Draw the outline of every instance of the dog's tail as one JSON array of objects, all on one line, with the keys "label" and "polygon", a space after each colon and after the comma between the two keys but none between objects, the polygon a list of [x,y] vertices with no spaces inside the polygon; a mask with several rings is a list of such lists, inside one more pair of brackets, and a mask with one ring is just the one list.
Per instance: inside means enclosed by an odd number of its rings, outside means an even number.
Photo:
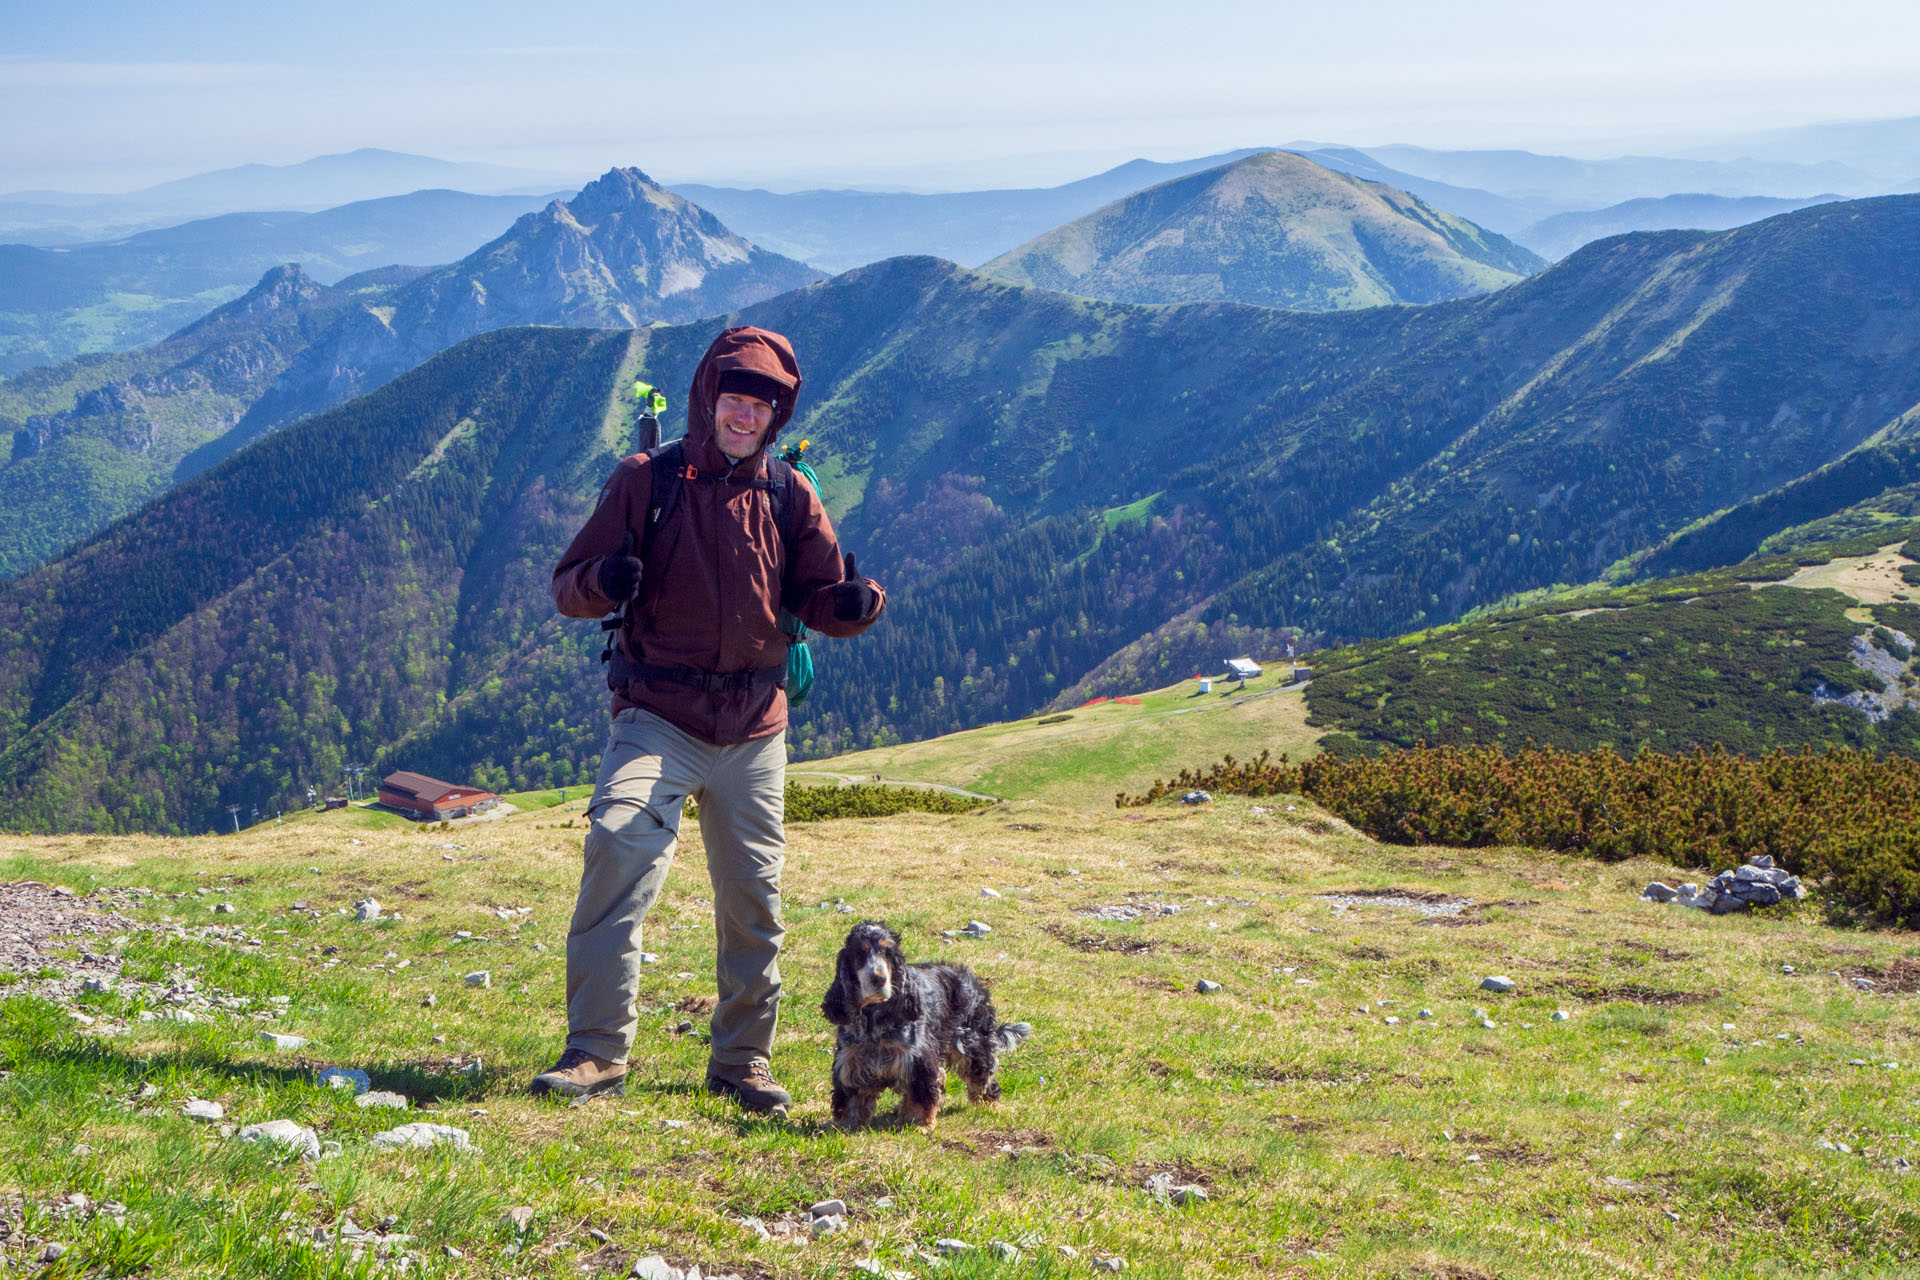
[{"label": "dog's tail", "polygon": [[995,1029],[994,1038],[996,1047],[999,1052],[1010,1052],[1032,1035],[1031,1023],[1019,1022],[1001,1024]]}]

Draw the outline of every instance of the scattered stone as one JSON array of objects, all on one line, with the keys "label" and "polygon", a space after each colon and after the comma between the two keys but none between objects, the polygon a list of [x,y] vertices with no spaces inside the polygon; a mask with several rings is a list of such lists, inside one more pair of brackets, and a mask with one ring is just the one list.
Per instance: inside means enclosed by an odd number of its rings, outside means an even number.
[{"label": "scattered stone", "polygon": [[445,1256],[450,1259],[462,1259],[466,1256],[463,1251],[450,1244],[443,1245],[443,1251]]},{"label": "scattered stone", "polygon": [[1433,1018],[1433,1011],[1428,1008],[1422,1008],[1418,1013],[1418,1017],[1424,1020]]},{"label": "scattered stone", "polygon": [[1510,993],[1516,990],[1517,984],[1510,978],[1503,976],[1488,976],[1482,980],[1479,985],[1480,989],[1496,993]]},{"label": "scattered stone", "polygon": [[811,1205],[809,1209],[809,1217],[816,1218],[832,1216],[839,1217],[844,1217],[849,1213],[846,1205],[841,1199],[829,1199]]},{"label": "scattered stone", "polygon": [[636,1260],[629,1274],[637,1280],[686,1280],[686,1275],[678,1268],[672,1267],[661,1255],[649,1255]]},{"label": "scattered stone", "polygon": [[422,1007],[431,1009],[438,1006],[437,995],[433,992],[427,992],[422,998],[420,1002]]},{"label": "scattered stone", "polygon": [[844,1216],[817,1216],[812,1218],[810,1227],[811,1233],[816,1238],[840,1232],[846,1229],[848,1225]]},{"label": "scattered stone", "polygon": [[1569,1020],[1570,1016],[1566,1010],[1555,1010],[1549,1019],[1553,1022],[1565,1022]]},{"label": "scattered stone", "polygon": [[661,957],[656,953],[641,951],[638,956],[638,963],[645,965],[656,964],[660,962]]},{"label": "scattered stone", "polygon": [[1210,993],[1220,991],[1223,987],[1219,983],[1206,979],[1199,979],[1196,984],[1196,991],[1203,993]]},{"label": "scattered stone", "polygon": [[212,911],[216,914],[230,914],[235,913],[236,909],[232,903],[228,902],[219,902],[212,905]]},{"label": "scattered stone", "polygon": [[42,1263],[49,1264],[57,1261],[68,1251],[68,1245],[55,1241],[47,1243],[41,1252],[38,1259]]},{"label": "scattered stone", "polygon": [[490,987],[490,971],[482,970],[468,973],[464,976],[464,981],[469,987],[484,988]]},{"label": "scattered stone", "polygon": [[305,1047],[310,1042],[304,1037],[295,1035],[261,1031],[258,1036],[261,1042],[275,1049],[285,1051],[294,1051]]},{"label": "scattered stone", "polygon": [[224,1119],[224,1107],[219,1103],[191,1097],[182,1107],[182,1114],[187,1118],[204,1121],[216,1122]]},{"label": "scattered stone", "polygon": [[1396,1026],[1400,1024],[1400,1019],[1396,1016],[1388,1016],[1383,1019],[1383,1025]]},{"label": "scattered stone", "polygon": [[366,1072],[359,1069],[329,1067],[318,1071],[316,1079],[321,1087],[350,1089],[356,1095],[366,1094],[370,1088],[370,1078]]},{"label": "scattered stone", "polygon": [[1488,1017],[1483,1016],[1479,1020],[1478,1025],[1484,1029],[1493,1029],[1499,1025]]},{"label": "scattered stone", "polygon": [[360,922],[371,922],[380,918],[382,911],[381,905],[374,899],[370,897],[355,902],[353,910],[356,920]]},{"label": "scattered stone", "polygon": [[502,1217],[502,1223],[517,1233],[525,1233],[531,1226],[536,1212],[532,1206],[520,1205],[509,1209]]},{"label": "scattered stone", "polygon": [[414,1122],[374,1135],[370,1141],[374,1146],[388,1149],[427,1148],[446,1145],[462,1150],[470,1148],[470,1139],[467,1132],[456,1127],[427,1122]]},{"label": "scattered stone", "polygon": [[598,1228],[590,1228],[588,1232],[589,1237],[599,1244],[610,1244],[612,1240],[611,1236],[603,1230]]},{"label": "scattered stone", "polygon": [[894,1202],[891,1196],[882,1196],[875,1199],[873,1203],[875,1208],[885,1209],[893,1207]]},{"label": "scattered stone", "polygon": [[362,1108],[405,1110],[409,1109],[411,1104],[405,1096],[391,1091],[371,1091],[355,1097],[355,1105]]},{"label": "scattered stone", "polygon": [[934,1243],[934,1248],[942,1256],[955,1256],[970,1252],[975,1248],[970,1243],[955,1238],[938,1238]]},{"label": "scattered stone", "polygon": [[1702,910],[1721,915],[1806,897],[1807,891],[1798,878],[1775,865],[1770,855],[1756,855],[1744,865],[1718,874],[1704,886],[1692,883],[1683,884],[1675,891],[1657,881],[1648,885],[1641,895],[1645,899]]},{"label": "scattered stone", "polygon": [[992,926],[979,920],[971,920],[965,927],[965,931],[977,937],[982,937],[992,933]]},{"label": "scattered stone", "polygon": [[1201,790],[1191,790],[1182,795],[1181,800],[1183,804],[1196,805],[1209,802],[1213,799],[1208,792]]},{"label": "scattered stone", "polygon": [[287,1119],[277,1119],[243,1127],[235,1137],[240,1141],[282,1147],[291,1153],[307,1158],[319,1158],[320,1144],[316,1132]]},{"label": "scattered stone", "polygon": [[1791,975],[1796,972],[1795,967],[1791,964],[1782,964],[1781,968],[1782,974]]},{"label": "scattered stone", "polygon": [[1669,903],[1679,896],[1679,891],[1673,887],[1659,881],[1655,881],[1648,884],[1639,896],[1643,899],[1659,903]]},{"label": "scattered stone", "polygon": [[1188,1184],[1174,1187],[1169,1192],[1170,1202],[1176,1206],[1185,1206],[1206,1201],[1210,1198],[1206,1189],[1196,1184]]},{"label": "scattered stone", "polygon": [[1005,1262],[1016,1263],[1022,1259],[1022,1251],[1012,1243],[1004,1241],[992,1241],[990,1247],[996,1259]]},{"label": "scattered stone", "polygon": [[980,898],[997,899],[1003,896],[996,890],[989,887],[982,887],[980,890]]},{"label": "scattered stone", "polygon": [[113,988],[111,980],[100,977],[91,977],[82,982],[80,990],[82,994],[103,994],[111,992]]},{"label": "scattered stone", "polygon": [[1128,1264],[1124,1258],[1116,1256],[1096,1256],[1092,1264],[1095,1269],[1116,1273],[1123,1271]]},{"label": "scattered stone", "polygon": [[916,1280],[911,1273],[887,1268],[878,1258],[869,1257],[856,1260],[853,1264],[854,1268],[867,1274],[879,1277],[883,1280]]}]

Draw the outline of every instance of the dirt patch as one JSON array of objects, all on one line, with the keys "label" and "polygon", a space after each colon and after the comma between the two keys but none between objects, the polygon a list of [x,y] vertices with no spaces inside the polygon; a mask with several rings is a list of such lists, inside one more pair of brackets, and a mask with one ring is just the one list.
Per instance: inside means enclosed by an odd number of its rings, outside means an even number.
[{"label": "dirt patch", "polygon": [[1370,945],[1359,945],[1346,948],[1344,954],[1353,959],[1372,961],[1384,961],[1392,959],[1393,953],[1379,947]]},{"label": "dirt patch", "polygon": [[710,995],[691,995],[681,999],[673,1006],[676,1012],[690,1016],[709,1016],[717,1006],[717,997]]},{"label": "dirt patch", "polygon": [[1434,1261],[1418,1263],[1394,1272],[1394,1280],[1501,1280],[1500,1273],[1468,1263],[1449,1261]]},{"label": "dirt patch", "polygon": [[1341,908],[1354,909],[1369,907],[1403,908],[1418,911],[1424,922],[1443,917],[1459,917],[1475,906],[1472,899],[1432,891],[1400,889],[1358,889],[1312,895],[1315,899]]},{"label": "dirt patch", "polygon": [[1848,978],[1862,978],[1873,983],[1877,991],[1904,994],[1920,991],[1920,960],[1902,956],[1883,969],[1863,965],[1850,966],[1840,971]]},{"label": "dirt patch", "polygon": [[1138,1162],[1130,1167],[1127,1177],[1130,1185],[1142,1185],[1151,1177],[1163,1173],[1170,1174],[1175,1185],[1187,1185],[1194,1184],[1211,1188],[1214,1182],[1213,1176],[1201,1168],[1183,1160],[1169,1162]]},{"label": "dirt patch", "polygon": [[1035,1128],[1025,1127],[1021,1128],[989,1128],[976,1131],[969,1136],[980,1145],[997,1151],[1004,1148],[1035,1150],[1051,1150],[1055,1145],[1053,1138],[1046,1132]]},{"label": "dirt patch", "polygon": [[1567,978],[1543,981],[1540,989],[1566,995],[1585,1003],[1603,1003],[1622,1002],[1661,1007],[1701,1004],[1718,997],[1718,991],[1693,991],[1653,987],[1635,983],[1609,984],[1586,978]]},{"label": "dirt patch", "polygon": [[1298,1115],[1287,1114],[1267,1117],[1265,1122],[1270,1126],[1283,1131],[1299,1135],[1318,1133],[1330,1127],[1329,1122],[1321,1119],[1302,1117]]},{"label": "dirt patch", "polygon": [[1161,861],[1151,865],[1150,870],[1164,874],[1176,872],[1219,877],[1228,875],[1228,869],[1218,864],[1175,861]]},{"label": "dirt patch", "polygon": [[[14,973],[32,981],[28,989],[57,1002],[73,998],[88,979],[116,980],[120,969],[120,957],[109,939],[149,927],[117,913],[130,902],[124,895],[101,893],[83,899],[68,889],[30,880],[0,885],[0,972]],[[62,955],[78,946],[80,956]]]},{"label": "dirt patch", "polygon": [[1060,924],[1048,923],[1041,926],[1042,931],[1071,947],[1084,953],[1108,952],[1128,955],[1141,954],[1154,950],[1159,944],[1156,940],[1133,937],[1114,937],[1095,934],[1079,934]]}]

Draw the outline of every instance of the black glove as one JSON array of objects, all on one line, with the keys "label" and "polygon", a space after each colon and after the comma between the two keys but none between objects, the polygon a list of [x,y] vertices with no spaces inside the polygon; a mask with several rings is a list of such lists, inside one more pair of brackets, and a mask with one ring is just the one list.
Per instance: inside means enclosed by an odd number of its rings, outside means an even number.
[{"label": "black glove", "polygon": [[629,528],[616,552],[602,558],[598,568],[598,585],[601,592],[617,606],[623,605],[633,598],[639,587],[642,571],[642,561],[631,554],[634,546],[634,535]]},{"label": "black glove", "polygon": [[878,600],[878,592],[858,574],[855,557],[851,552],[845,555],[844,580],[830,588],[835,619],[852,622],[866,617],[874,610]]}]

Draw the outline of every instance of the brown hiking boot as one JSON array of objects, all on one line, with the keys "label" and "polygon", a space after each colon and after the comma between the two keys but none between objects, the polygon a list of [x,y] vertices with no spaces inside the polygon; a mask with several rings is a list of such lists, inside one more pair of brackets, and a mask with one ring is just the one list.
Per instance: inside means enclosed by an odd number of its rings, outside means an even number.
[{"label": "brown hiking boot", "polygon": [[756,1057],[743,1066],[731,1066],[709,1063],[705,1087],[712,1094],[734,1098],[748,1111],[763,1114],[772,1114],[784,1118],[791,1103],[791,1096],[773,1080],[768,1059]]},{"label": "brown hiking boot", "polygon": [[627,1067],[623,1064],[616,1064],[576,1048],[567,1047],[554,1066],[534,1078],[530,1086],[530,1093],[537,1096],[551,1093],[575,1098],[606,1093],[616,1096],[624,1096]]}]

